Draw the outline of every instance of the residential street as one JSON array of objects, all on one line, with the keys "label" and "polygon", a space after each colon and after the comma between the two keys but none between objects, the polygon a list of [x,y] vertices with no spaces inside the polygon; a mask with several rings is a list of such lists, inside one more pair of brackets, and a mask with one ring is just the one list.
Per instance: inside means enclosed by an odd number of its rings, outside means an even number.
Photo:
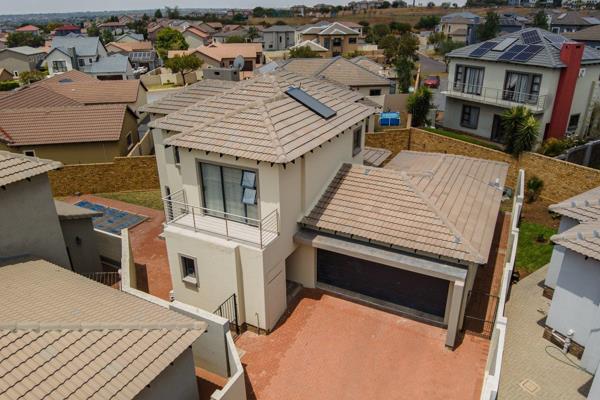
[{"label": "residential street", "polygon": [[423,53],[419,52],[419,60],[421,67],[421,76],[423,80],[425,78],[429,75],[440,75],[440,85],[438,89],[432,89],[433,95],[434,93],[433,102],[439,111],[443,111],[445,106],[445,96],[440,92],[447,87],[448,79],[446,72],[446,65],[442,62],[436,60],[427,56]]}]

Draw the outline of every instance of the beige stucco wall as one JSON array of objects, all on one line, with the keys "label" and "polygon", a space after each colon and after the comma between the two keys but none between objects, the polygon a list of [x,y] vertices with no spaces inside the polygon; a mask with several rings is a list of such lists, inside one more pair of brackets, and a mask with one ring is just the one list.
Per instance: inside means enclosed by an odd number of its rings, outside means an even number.
[{"label": "beige stucco wall", "polygon": [[0,51],[0,69],[4,68],[10,72],[10,73],[14,73],[16,71],[19,73],[34,70],[35,64],[35,60],[34,56],[29,57],[25,55],[19,54],[12,51]]},{"label": "beige stucco wall", "polygon": [[316,283],[317,277],[316,269],[317,263],[317,253],[315,248],[309,246],[301,245],[286,259],[286,271],[287,279],[299,283],[308,288],[314,288]]},{"label": "beige stucco wall", "polygon": [[203,39],[196,35],[188,31],[183,32],[183,36],[190,49],[196,48],[201,46],[205,44]]},{"label": "beige stucco wall", "polygon": [[[356,43],[351,44],[349,41],[350,37],[356,38],[358,43],[359,35],[324,35],[324,36],[313,34],[301,34],[301,38],[300,41],[310,40],[312,41],[317,40],[315,41],[325,48],[325,40],[326,38],[330,40],[330,48],[326,55],[322,55],[322,57],[331,57],[334,50],[340,53],[349,53],[358,50],[360,44]],[[342,38],[342,45],[339,47],[333,47],[333,38]]]},{"label": "beige stucco wall", "polygon": [[74,271],[81,274],[83,273],[100,272],[101,270],[100,258],[97,243],[97,236],[94,230],[91,218],[81,218],[77,219],[64,219],[60,221],[60,224],[64,239],[72,265]]},{"label": "beige stucco wall", "polygon": [[73,69],[72,61],[71,57],[70,57],[63,53],[59,51],[53,51],[47,56],[43,63],[43,64],[47,66],[48,72],[50,76],[51,76],[57,72],[53,70],[53,61],[65,61],[67,72]]}]

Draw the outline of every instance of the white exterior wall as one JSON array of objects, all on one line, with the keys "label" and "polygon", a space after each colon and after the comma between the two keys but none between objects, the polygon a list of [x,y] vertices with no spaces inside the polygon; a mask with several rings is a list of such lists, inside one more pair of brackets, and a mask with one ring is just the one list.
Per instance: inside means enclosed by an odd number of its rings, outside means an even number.
[{"label": "white exterior wall", "polygon": [[586,113],[593,95],[594,83],[600,79],[600,65],[582,65],[582,70],[586,70],[580,72],[584,74],[578,78],[575,90],[575,92],[571,108],[570,115],[580,114],[577,130],[575,132],[576,135],[585,134],[585,127],[584,125]]},{"label": "white exterior wall", "polygon": [[53,68],[53,61],[65,61],[67,71],[73,70],[72,60],[69,56],[59,51],[52,51],[43,62],[47,65],[49,77],[57,73]]},{"label": "white exterior wall", "polygon": [[[565,251],[566,249],[562,246],[554,244],[554,246],[545,281],[545,286],[549,287],[553,289],[556,287],[556,284],[562,264],[563,266]],[[579,223],[577,220],[564,216],[562,216],[558,230],[557,234],[559,234],[573,227]]]}]

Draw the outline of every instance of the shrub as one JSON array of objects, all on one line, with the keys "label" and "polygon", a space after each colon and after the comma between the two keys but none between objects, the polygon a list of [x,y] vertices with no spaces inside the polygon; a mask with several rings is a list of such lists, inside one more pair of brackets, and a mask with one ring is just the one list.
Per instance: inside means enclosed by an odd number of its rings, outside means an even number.
[{"label": "shrub", "polygon": [[555,157],[561,154],[568,149],[585,143],[585,141],[577,138],[563,138],[559,139],[555,138],[550,138],[544,141],[540,150],[540,153],[550,157]]},{"label": "shrub", "polygon": [[526,187],[526,202],[531,203],[537,200],[544,186],[544,182],[536,176],[532,176],[527,182]]},{"label": "shrub", "polygon": [[533,115],[530,110],[523,106],[518,106],[504,112],[501,117],[501,124],[503,139],[506,146],[505,151],[515,156],[519,156],[523,152],[532,150],[535,146],[538,139],[539,131],[539,121]]},{"label": "shrub", "polygon": [[0,91],[9,91],[14,89],[20,86],[18,81],[0,81]]},{"label": "shrub", "polygon": [[409,95],[407,102],[407,111],[412,114],[412,126],[422,126],[430,123],[427,118],[432,106],[432,93],[428,88],[421,86],[413,93]]}]

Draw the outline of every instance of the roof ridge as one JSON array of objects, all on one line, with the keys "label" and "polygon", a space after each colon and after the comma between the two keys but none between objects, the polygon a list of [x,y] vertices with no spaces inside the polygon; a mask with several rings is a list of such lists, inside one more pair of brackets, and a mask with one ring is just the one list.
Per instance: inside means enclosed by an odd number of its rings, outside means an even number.
[{"label": "roof ridge", "polygon": [[454,224],[449,221],[448,217],[441,212],[434,203],[431,202],[416,186],[404,171],[401,171],[400,174],[407,184],[414,192],[436,215],[454,235],[457,240],[458,238],[458,244],[463,245],[469,253],[479,259],[478,261],[482,263],[486,262],[481,254],[463,237],[462,233],[458,230]]},{"label": "roof ridge", "polygon": [[24,330],[47,331],[54,331],[69,330],[73,331],[82,330],[178,330],[196,330],[205,328],[205,324],[199,321],[183,322],[176,322],[174,321],[164,322],[94,322],[90,323],[86,322],[73,322],[61,321],[51,322],[29,321],[0,321],[0,330]]},{"label": "roof ridge", "polygon": [[325,64],[321,69],[317,70],[314,74],[316,76],[320,74],[336,62],[341,58],[341,56],[338,56],[334,57],[326,63]]}]

